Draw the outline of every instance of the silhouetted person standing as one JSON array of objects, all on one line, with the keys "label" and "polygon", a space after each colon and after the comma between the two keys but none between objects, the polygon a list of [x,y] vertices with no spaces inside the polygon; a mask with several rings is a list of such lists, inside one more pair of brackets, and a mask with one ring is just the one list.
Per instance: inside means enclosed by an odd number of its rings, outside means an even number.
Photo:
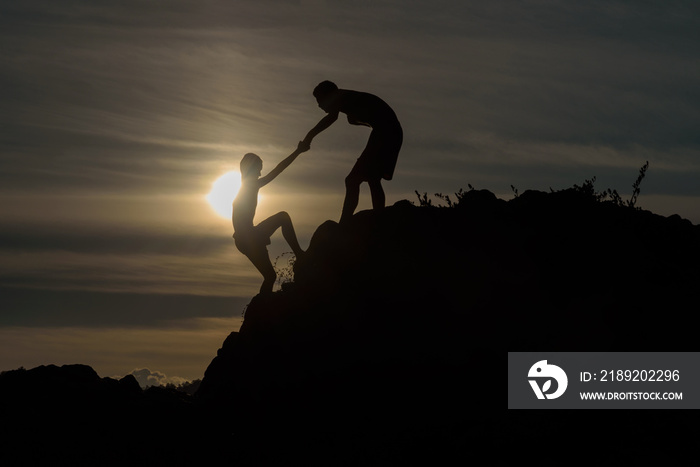
[{"label": "silhouetted person standing", "polygon": [[258,190],[273,180],[301,154],[309,149],[308,143],[300,142],[296,150],[281,162],[266,175],[261,177],[262,161],[260,157],[252,153],[245,154],[240,164],[241,186],[237,195],[233,202],[232,222],[234,230],[233,238],[239,251],[248,257],[253,264],[263,276],[264,280],[259,293],[271,293],[276,279],[276,273],[269,257],[267,247],[270,243],[270,237],[281,226],[283,235],[298,259],[304,252],[299,245],[291,219],[287,212],[281,211],[254,226],[253,222],[258,202]]},{"label": "silhouetted person standing", "polygon": [[329,81],[323,81],[315,88],[313,93],[320,108],[328,114],[308,133],[303,142],[309,145],[314,137],[332,125],[338,118],[340,112],[346,113],[349,124],[369,126],[372,130],[366,146],[345,181],[346,191],[340,222],[345,222],[352,216],[358,204],[361,183],[367,181],[370,188],[373,209],[382,209],[385,205],[385,196],[381,183],[382,179],[391,180],[393,175],[403,138],[402,128],[392,108],[377,96],[367,93],[341,89]]}]

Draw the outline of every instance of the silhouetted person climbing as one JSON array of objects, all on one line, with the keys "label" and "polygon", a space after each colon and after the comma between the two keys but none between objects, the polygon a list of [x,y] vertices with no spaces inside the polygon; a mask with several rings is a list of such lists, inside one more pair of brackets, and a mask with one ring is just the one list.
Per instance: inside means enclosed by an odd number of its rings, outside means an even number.
[{"label": "silhouetted person climbing", "polygon": [[267,250],[272,234],[281,226],[283,235],[298,259],[304,252],[299,245],[291,219],[287,212],[281,211],[256,225],[253,222],[258,201],[258,190],[273,180],[296,159],[299,154],[309,150],[309,145],[303,142],[299,142],[297,149],[280,163],[265,176],[261,177],[262,161],[260,157],[252,153],[245,154],[240,163],[241,185],[239,192],[233,202],[232,222],[234,230],[233,236],[236,246],[240,252],[247,256],[263,276],[264,280],[260,289],[260,293],[271,293],[276,279],[276,274]]},{"label": "silhouetted person climbing", "polygon": [[310,145],[313,138],[336,121],[340,112],[346,113],[349,124],[367,126],[373,128],[367,144],[345,181],[346,193],[340,221],[345,222],[352,216],[358,204],[361,183],[367,181],[370,188],[373,209],[382,209],[385,205],[385,196],[381,183],[381,178],[391,181],[403,139],[402,128],[392,108],[377,96],[367,93],[341,89],[329,81],[323,81],[312,91],[320,108],[328,114],[308,133],[303,142]]}]

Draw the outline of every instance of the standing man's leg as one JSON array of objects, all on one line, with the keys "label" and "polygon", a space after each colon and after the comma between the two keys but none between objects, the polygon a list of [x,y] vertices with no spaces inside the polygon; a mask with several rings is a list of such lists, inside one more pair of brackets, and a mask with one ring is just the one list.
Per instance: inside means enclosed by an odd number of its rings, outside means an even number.
[{"label": "standing man's leg", "polygon": [[381,182],[381,178],[377,178],[369,181],[368,182],[370,188],[373,210],[379,210],[385,207],[385,194],[382,187]]},{"label": "standing man's leg", "polygon": [[276,273],[270,260],[267,248],[261,246],[253,249],[246,254],[253,264],[263,276],[263,282],[260,288],[260,294],[267,294],[272,293],[273,287],[276,280]]},{"label": "standing man's leg", "polygon": [[365,148],[352,169],[350,173],[345,180],[346,194],[340,221],[342,223],[347,222],[353,215],[359,203],[360,186],[362,182],[372,180],[370,185],[373,207],[377,207],[379,202],[383,208],[384,202],[384,195],[380,180],[381,180],[380,166],[378,165],[382,147],[382,139],[379,133],[375,129],[371,133]]}]

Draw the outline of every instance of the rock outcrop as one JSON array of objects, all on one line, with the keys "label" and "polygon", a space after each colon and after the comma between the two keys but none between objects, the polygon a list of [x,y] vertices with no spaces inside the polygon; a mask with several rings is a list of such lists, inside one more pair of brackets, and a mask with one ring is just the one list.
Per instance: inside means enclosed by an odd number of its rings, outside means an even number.
[{"label": "rock outcrop", "polygon": [[362,445],[432,446],[435,439],[443,440],[441,453],[458,453],[476,445],[497,447],[493,434],[504,421],[494,416],[493,407],[505,405],[501,397],[506,351],[600,351],[681,350],[693,348],[694,331],[684,324],[690,319],[688,303],[697,303],[700,253],[700,228],[677,216],[666,217],[598,200],[577,189],[549,193],[529,191],[506,203],[487,191],[468,191],[451,207],[415,206],[405,200],[380,212],[360,212],[345,226],[328,221],[315,232],[306,254],[294,264],[295,280],[273,295],[255,297],[248,306],[241,331],[231,333],[208,368],[197,396],[205,408],[221,414],[226,426],[234,432],[260,433],[274,430],[312,439],[330,433],[329,439],[353,440]]}]

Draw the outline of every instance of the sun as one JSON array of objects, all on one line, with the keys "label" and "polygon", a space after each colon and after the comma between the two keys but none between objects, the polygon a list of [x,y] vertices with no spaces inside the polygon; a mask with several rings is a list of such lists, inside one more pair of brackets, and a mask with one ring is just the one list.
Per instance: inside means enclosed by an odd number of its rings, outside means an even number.
[{"label": "sun", "polygon": [[232,212],[232,203],[240,188],[241,182],[241,177],[239,171],[232,171],[226,173],[218,178],[213,184],[210,192],[206,197],[206,199],[217,214],[224,218],[231,218]]}]

